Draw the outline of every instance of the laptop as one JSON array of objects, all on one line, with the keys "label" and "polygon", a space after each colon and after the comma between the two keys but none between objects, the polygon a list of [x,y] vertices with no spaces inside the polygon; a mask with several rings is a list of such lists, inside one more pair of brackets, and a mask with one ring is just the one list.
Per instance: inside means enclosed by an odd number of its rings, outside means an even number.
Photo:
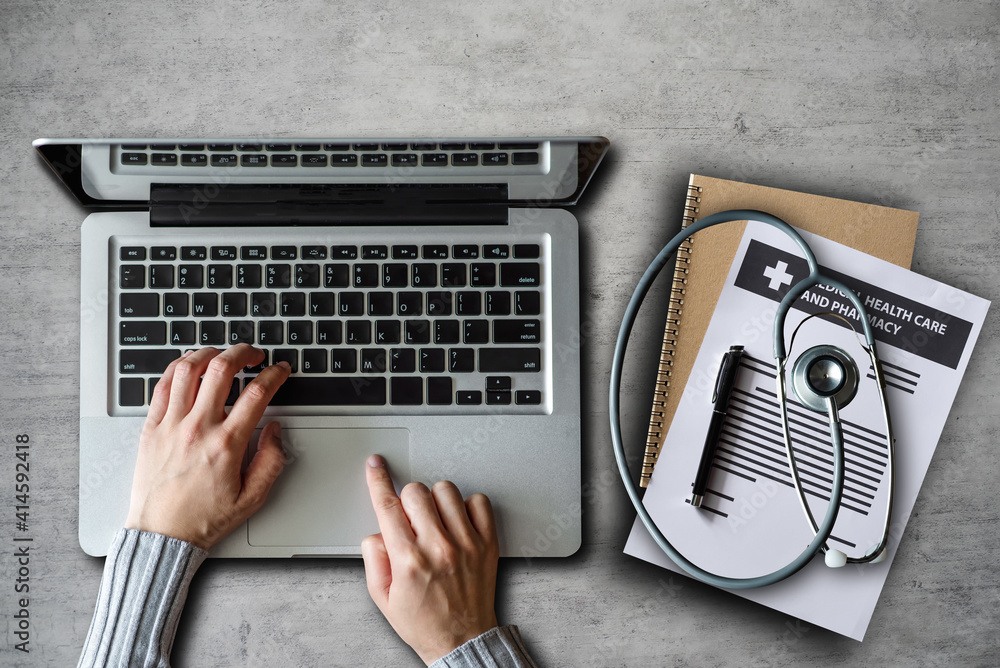
[{"label": "laptop", "polygon": [[[581,545],[581,490],[578,223],[563,207],[575,204],[610,145],[603,137],[542,138],[40,139],[33,143],[39,154],[90,213],[81,229],[80,544],[88,555],[103,556],[126,518],[137,444],[153,388],[166,365],[189,349],[247,342],[266,350],[268,364],[287,359],[294,371],[268,408],[261,424],[278,419],[290,460],[263,509],[212,550],[212,557],[359,556],[361,539],[378,530],[365,485],[364,462],[371,453],[383,454],[398,489],[410,481],[453,480],[465,494],[484,492],[494,504],[503,556],[554,557],[572,555]],[[230,405],[263,366],[238,373],[229,397]]]}]

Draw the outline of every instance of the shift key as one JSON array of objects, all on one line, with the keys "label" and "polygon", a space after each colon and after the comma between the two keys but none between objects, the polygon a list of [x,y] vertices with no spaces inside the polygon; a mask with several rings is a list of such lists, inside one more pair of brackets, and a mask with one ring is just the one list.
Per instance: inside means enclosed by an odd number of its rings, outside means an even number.
[{"label": "shift key", "polygon": [[534,348],[479,348],[479,372],[484,373],[501,373],[534,372],[540,371],[540,349]]},{"label": "shift key", "polygon": [[120,372],[124,374],[161,374],[167,366],[181,355],[181,349],[125,349],[120,351]]}]

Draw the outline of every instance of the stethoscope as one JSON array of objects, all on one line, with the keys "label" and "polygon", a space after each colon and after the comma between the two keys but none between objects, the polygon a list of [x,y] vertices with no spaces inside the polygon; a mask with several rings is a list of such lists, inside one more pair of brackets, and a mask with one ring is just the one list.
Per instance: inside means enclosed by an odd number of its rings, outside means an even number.
[{"label": "stethoscope", "polygon": [[[895,488],[895,464],[894,441],[882,368],[877,355],[875,339],[862,301],[852,290],[839,281],[821,274],[813,252],[794,228],[776,217],[759,211],[733,210],[710,215],[683,229],[661,250],[642,276],[626,308],[616,344],[610,379],[609,411],[612,441],[621,478],[641,521],[660,548],[688,574],[711,585],[734,589],[754,588],[779,582],[802,569],[819,552],[824,552],[827,566],[840,567],[848,563],[877,563],[886,559]],[[800,555],[783,567],[769,574],[747,578],[733,578],[710,573],[685,558],[661,533],[645,508],[627,465],[622,439],[619,404],[622,369],[629,337],[640,307],[654,280],[683,242],[699,231],[718,224],[744,220],[761,221],[782,231],[796,243],[807,260],[810,274],[791,287],[778,306],[773,325],[773,351],[777,366],[776,382],[787,461],[799,500],[814,537]],[[860,379],[857,363],[843,349],[830,345],[815,346],[804,352],[792,365],[792,389],[803,406],[811,410],[828,413],[834,463],[830,499],[825,515],[818,525],[806,500],[793,453],[788,414],[785,376],[788,358],[784,343],[784,327],[786,315],[794,301],[812,286],[822,284],[837,289],[849,299],[859,315],[865,340],[862,346],[869,356],[882,405],[888,450],[888,495],[881,539],[861,557],[848,557],[842,551],[830,548],[827,544],[837,518],[843,494],[845,473],[844,438],[839,413],[856,395]],[[790,352],[795,336],[807,317],[795,328],[790,341]]]}]

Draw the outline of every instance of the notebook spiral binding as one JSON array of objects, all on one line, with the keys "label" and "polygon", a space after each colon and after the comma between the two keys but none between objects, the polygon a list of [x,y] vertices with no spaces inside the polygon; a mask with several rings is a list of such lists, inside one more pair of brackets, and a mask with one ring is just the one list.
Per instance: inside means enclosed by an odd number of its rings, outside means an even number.
[{"label": "notebook spiral binding", "polygon": [[[658,368],[645,451],[639,485],[644,488],[648,485],[663,439],[663,412],[672,374],[673,358],[679,334],[679,327],[686,289],[688,269],[690,262],[693,237],[684,241],[678,249],[668,306],[664,336]],[[698,186],[688,185],[682,219],[682,230],[696,221],[699,210],[702,188]]]}]

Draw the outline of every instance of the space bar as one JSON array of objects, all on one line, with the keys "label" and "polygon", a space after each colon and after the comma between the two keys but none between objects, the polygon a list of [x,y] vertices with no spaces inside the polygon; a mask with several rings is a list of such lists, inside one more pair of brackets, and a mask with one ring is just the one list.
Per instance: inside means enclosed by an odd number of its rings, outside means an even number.
[{"label": "space bar", "polygon": [[386,405],[386,379],[381,377],[290,377],[279,389],[270,403],[273,406],[343,406]]}]

